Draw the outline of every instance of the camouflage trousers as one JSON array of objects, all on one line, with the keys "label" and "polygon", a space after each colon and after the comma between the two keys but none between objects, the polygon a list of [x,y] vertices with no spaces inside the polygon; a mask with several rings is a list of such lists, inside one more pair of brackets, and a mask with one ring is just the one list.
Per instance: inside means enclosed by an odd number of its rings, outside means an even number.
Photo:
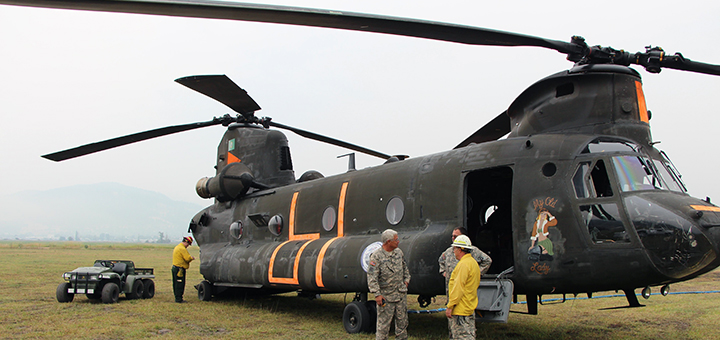
[{"label": "camouflage trousers", "polygon": [[456,340],[465,340],[469,339],[474,340],[476,337],[476,332],[475,317],[474,312],[472,315],[466,316],[453,315],[449,320],[450,338]]},{"label": "camouflage trousers", "polygon": [[400,340],[404,340],[408,338],[407,331],[408,322],[407,307],[407,295],[403,295],[402,300],[395,302],[386,302],[385,306],[377,306],[376,340],[387,340],[393,316],[395,320],[395,339]]}]

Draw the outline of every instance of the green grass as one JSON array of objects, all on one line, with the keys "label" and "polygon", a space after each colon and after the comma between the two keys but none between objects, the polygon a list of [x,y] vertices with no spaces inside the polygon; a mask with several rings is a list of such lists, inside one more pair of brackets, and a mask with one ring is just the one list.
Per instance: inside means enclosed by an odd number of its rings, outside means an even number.
[{"label": "green grass", "polygon": [[[313,300],[298,297],[293,293],[261,297],[227,297],[208,302],[199,301],[192,286],[202,280],[196,263],[191,264],[185,296],[187,304],[176,304],[172,295],[170,261],[173,245],[137,244],[110,244],[71,242],[20,242],[1,241],[0,249],[0,338],[15,339],[58,338],[94,339],[158,338],[171,339],[373,339],[375,335],[365,334],[348,335],[344,330],[341,320],[344,305],[352,299],[353,294],[329,294]],[[541,305],[537,316],[522,314],[527,308],[523,305],[514,305],[507,324],[484,324],[478,326],[478,339],[669,339],[720,339],[720,328],[716,326],[720,315],[720,294],[689,294],[685,295],[654,296],[640,302],[648,306],[641,308],[612,308],[628,304],[624,297],[569,301],[562,303]],[[78,295],[72,303],[61,304],[55,300],[55,288],[62,282],[61,274],[77,267],[91,265],[95,259],[127,259],[135,261],[137,267],[155,267],[156,296],[149,300],[123,300],[110,306]],[[409,334],[411,339],[447,339],[447,323],[443,313],[429,314],[409,314]],[[694,280],[673,285],[670,291],[720,290],[720,269]],[[426,309],[440,309],[445,298],[441,296]],[[190,253],[198,258],[198,247],[189,247]],[[412,295],[410,309],[420,309]],[[616,294],[608,291],[594,296]]]}]

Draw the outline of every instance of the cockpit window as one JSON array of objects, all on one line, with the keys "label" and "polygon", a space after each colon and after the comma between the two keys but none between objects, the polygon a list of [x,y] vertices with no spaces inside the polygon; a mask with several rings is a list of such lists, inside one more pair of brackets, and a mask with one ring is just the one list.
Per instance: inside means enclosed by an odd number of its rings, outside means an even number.
[{"label": "cockpit window", "polygon": [[[651,163],[648,158],[637,156],[617,156],[613,158],[613,164],[617,174],[621,190],[625,192],[632,191],[662,189],[666,189],[666,183],[664,183],[655,168],[655,163]],[[661,168],[667,171],[663,165],[659,164]],[[676,187],[678,183],[673,183]]]},{"label": "cockpit window", "polygon": [[579,164],[579,165],[573,178],[573,184],[577,198],[590,198],[590,189],[586,183],[586,179],[589,179],[590,162],[583,162]]},{"label": "cockpit window", "polygon": [[578,198],[582,198],[609,197],[613,196],[613,192],[604,162],[603,160],[597,160],[594,165],[590,162],[581,162],[578,167],[572,179],[577,199]]},{"label": "cockpit window", "polygon": [[596,153],[619,152],[637,152],[638,146],[634,144],[629,142],[619,141],[601,141],[595,140],[587,145],[587,147],[580,153]]},{"label": "cockpit window", "polygon": [[616,204],[595,204],[591,205],[580,205],[581,214],[586,225],[591,238],[595,244],[612,243],[626,243],[630,241],[627,231],[622,221]]},{"label": "cockpit window", "polygon": [[676,182],[676,178],[670,170],[669,166],[665,163],[661,161],[653,159],[653,161],[656,169],[659,175],[662,179],[666,185],[667,189],[674,191],[681,192],[685,191],[678,180]]}]

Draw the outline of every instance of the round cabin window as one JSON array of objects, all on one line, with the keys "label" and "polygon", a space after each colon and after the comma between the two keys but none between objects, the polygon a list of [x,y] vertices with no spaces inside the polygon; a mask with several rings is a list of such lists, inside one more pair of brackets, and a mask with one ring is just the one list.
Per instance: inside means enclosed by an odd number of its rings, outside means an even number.
[{"label": "round cabin window", "polygon": [[389,201],[386,207],[386,217],[388,221],[391,225],[397,225],[402,219],[404,215],[404,203],[400,197],[395,196]]},{"label": "round cabin window", "polygon": [[332,206],[328,206],[325,210],[322,217],[322,225],[325,231],[331,231],[334,227],[336,223],[337,215],[334,207]]},{"label": "round cabin window", "polygon": [[233,237],[237,239],[241,239],[243,235],[243,225],[241,221],[236,221],[231,224],[229,228],[230,233]]},{"label": "round cabin window", "polygon": [[268,224],[269,231],[274,235],[276,236],[280,236],[282,232],[283,228],[283,220],[281,216],[279,215],[274,215],[270,220]]}]

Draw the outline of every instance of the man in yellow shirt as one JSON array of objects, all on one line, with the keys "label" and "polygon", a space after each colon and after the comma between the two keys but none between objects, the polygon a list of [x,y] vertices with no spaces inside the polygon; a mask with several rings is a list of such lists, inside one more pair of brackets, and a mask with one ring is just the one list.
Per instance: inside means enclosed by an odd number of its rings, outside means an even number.
[{"label": "man in yellow shirt", "polygon": [[176,304],[185,302],[183,299],[187,270],[191,261],[196,259],[188,253],[187,247],[191,245],[193,241],[192,237],[188,236],[183,238],[182,242],[175,247],[173,251],[172,269],[173,289]]},{"label": "man in yellow shirt", "polygon": [[475,309],[478,303],[477,292],[480,282],[481,275],[479,265],[471,255],[472,249],[472,245],[470,240],[466,235],[461,235],[456,237],[452,245],[455,257],[459,260],[451,276],[448,287],[448,300],[446,312],[446,316],[450,319],[450,331],[452,338],[456,340],[475,339],[476,334],[475,319]]}]

